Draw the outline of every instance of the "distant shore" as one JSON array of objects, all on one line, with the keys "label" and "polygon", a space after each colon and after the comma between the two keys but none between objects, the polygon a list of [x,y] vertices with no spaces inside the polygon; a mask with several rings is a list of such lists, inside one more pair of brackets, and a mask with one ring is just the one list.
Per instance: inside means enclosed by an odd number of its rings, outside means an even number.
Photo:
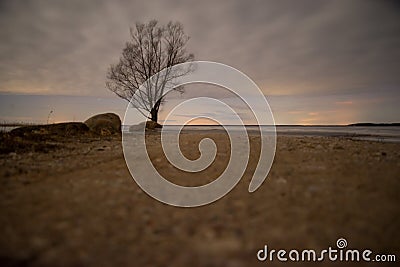
[{"label": "distant shore", "polygon": [[383,127],[388,126],[388,127],[395,126],[400,126],[400,123],[353,123],[355,124],[350,124],[347,126],[379,126]]}]

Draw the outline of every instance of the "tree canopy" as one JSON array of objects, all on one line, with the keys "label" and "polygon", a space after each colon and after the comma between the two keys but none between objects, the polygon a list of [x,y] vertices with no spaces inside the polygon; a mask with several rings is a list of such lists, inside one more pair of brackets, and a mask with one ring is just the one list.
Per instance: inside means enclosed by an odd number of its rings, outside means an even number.
[{"label": "tree canopy", "polygon": [[[160,26],[156,20],[152,20],[146,24],[142,23],[136,23],[135,27],[130,29],[131,40],[127,42],[118,63],[111,65],[108,71],[106,84],[107,88],[123,99],[127,100],[145,116],[148,117],[146,112],[150,113],[150,119],[157,122],[159,109],[164,97],[164,90],[166,85],[175,78],[184,75],[191,70],[185,69],[170,71],[169,68],[175,65],[193,60],[194,56],[186,51],[186,45],[189,38],[184,32],[183,25],[178,22],[170,22],[164,26]],[[146,90],[138,90],[143,84]],[[179,87],[174,89],[181,91],[184,90]],[[163,70],[162,75],[158,74]]]}]

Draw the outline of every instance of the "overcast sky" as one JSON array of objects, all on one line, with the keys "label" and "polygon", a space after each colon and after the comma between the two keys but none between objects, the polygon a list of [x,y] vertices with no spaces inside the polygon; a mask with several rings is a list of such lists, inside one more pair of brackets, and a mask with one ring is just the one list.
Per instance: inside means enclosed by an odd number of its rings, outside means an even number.
[{"label": "overcast sky", "polygon": [[[400,79],[400,3],[395,1],[187,1],[10,1],[2,0],[0,6],[0,97],[11,99],[13,94],[26,94],[111,97],[105,86],[105,77],[108,66],[117,61],[125,43],[129,38],[129,28],[137,21],[145,22],[151,19],[158,19],[162,24],[171,20],[183,22],[186,33],[191,37],[187,49],[194,54],[196,59],[221,62],[235,67],[253,79],[269,99],[278,123],[321,124],[348,123],[358,121],[399,121]],[[9,118],[13,112],[0,115]]]}]

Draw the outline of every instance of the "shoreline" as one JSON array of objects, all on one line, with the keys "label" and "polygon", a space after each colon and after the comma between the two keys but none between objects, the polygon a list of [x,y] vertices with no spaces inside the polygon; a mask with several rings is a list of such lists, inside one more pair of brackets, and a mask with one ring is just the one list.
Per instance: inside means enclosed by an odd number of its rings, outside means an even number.
[{"label": "shoreline", "polygon": [[[348,138],[354,140],[359,140],[383,142],[400,143],[400,127],[396,126],[378,127],[352,126],[276,126],[276,136],[290,136],[303,137],[307,136],[322,137],[327,137]],[[185,126],[182,131],[182,133],[194,133],[201,134],[205,132],[222,133],[226,133],[222,126]],[[247,133],[250,135],[259,134],[259,130],[258,126],[246,126]],[[164,130],[166,133],[171,132],[176,132],[179,126],[173,126],[169,128],[165,127]],[[266,127],[266,125],[263,130],[267,135],[271,133],[271,126]],[[238,130],[237,126],[226,126],[231,129],[233,134]],[[156,129],[155,132],[160,132],[164,129]],[[126,134],[131,132],[125,130],[123,133]],[[134,131],[133,133],[140,133],[140,131]]]}]

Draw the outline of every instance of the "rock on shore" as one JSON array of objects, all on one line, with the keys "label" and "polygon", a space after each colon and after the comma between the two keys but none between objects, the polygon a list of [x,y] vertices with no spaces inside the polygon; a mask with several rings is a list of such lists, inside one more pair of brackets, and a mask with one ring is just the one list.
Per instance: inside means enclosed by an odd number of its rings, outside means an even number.
[{"label": "rock on shore", "polygon": [[13,136],[25,137],[35,135],[47,135],[72,136],[84,134],[89,132],[89,129],[87,125],[81,122],[67,122],[65,123],[60,123],[43,125],[29,126],[20,127],[12,130],[10,133]]},{"label": "rock on shore", "polygon": [[143,129],[143,125],[146,124],[145,128],[149,130],[153,130],[158,128],[162,128],[162,124],[161,126],[159,123],[152,121],[145,121],[147,122],[138,123],[140,124],[130,126],[129,130],[130,132],[139,131]]},{"label": "rock on shore", "polygon": [[11,136],[23,137],[54,136],[75,136],[85,134],[92,134],[105,136],[117,134],[121,134],[121,121],[118,115],[111,113],[106,113],[102,114],[99,114],[89,118],[84,123],[80,122],[70,122],[60,123],[41,125],[29,126],[25,126],[14,129],[10,132]]},{"label": "rock on shore", "polygon": [[99,114],[92,117],[88,119],[84,122],[90,130],[91,131],[95,133],[100,135],[104,135],[121,134],[121,121],[118,115],[117,115],[113,113],[105,113],[103,114]]}]

